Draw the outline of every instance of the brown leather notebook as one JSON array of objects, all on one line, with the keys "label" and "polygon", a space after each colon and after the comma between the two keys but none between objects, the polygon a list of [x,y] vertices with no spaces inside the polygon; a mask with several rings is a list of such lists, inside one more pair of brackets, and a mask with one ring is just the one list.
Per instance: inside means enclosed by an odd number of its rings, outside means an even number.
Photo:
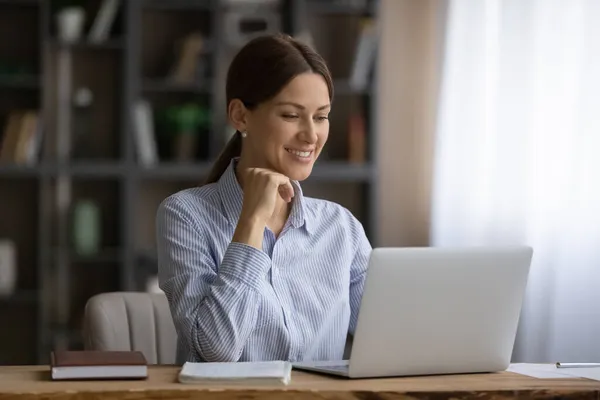
[{"label": "brown leather notebook", "polygon": [[75,379],[143,379],[147,377],[147,362],[143,354],[138,351],[53,351],[51,354],[51,365],[52,379],[56,380]]}]

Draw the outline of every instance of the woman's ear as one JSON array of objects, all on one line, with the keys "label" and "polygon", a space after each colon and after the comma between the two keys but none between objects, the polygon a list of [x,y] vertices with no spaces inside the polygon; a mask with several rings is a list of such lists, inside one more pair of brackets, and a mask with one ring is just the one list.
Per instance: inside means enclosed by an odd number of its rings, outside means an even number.
[{"label": "woman's ear", "polygon": [[247,121],[246,120],[248,111],[242,101],[238,99],[234,99],[229,102],[228,109],[228,113],[231,124],[235,129],[241,132],[247,131],[246,130]]}]

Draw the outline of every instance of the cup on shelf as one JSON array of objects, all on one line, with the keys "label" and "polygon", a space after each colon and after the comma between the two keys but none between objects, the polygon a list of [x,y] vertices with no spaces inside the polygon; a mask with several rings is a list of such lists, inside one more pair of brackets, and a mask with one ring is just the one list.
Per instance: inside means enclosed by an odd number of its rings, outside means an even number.
[{"label": "cup on shelf", "polygon": [[56,16],[56,21],[59,39],[64,42],[74,42],[80,40],[82,36],[85,20],[85,10],[81,7],[68,7],[59,11]]}]

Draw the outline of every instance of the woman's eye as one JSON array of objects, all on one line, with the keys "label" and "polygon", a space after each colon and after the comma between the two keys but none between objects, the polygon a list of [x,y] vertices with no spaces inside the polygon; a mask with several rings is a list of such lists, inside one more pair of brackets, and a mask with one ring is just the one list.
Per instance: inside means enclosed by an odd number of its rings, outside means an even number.
[{"label": "woman's eye", "polygon": [[324,121],[329,119],[328,116],[320,116],[316,118],[318,119],[316,120],[320,121]]},{"label": "woman's eye", "polygon": [[298,116],[293,114],[283,114],[283,117],[286,118],[292,119],[294,118],[298,118]]}]

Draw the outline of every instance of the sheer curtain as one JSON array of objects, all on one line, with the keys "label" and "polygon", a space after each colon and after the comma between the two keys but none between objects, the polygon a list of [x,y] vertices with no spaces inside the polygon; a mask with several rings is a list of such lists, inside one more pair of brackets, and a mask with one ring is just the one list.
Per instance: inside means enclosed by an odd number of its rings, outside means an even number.
[{"label": "sheer curtain", "polygon": [[432,245],[528,244],[534,246],[534,257],[513,360],[528,362],[579,361],[600,361],[600,0],[449,0],[439,114],[437,124],[432,209]]}]

